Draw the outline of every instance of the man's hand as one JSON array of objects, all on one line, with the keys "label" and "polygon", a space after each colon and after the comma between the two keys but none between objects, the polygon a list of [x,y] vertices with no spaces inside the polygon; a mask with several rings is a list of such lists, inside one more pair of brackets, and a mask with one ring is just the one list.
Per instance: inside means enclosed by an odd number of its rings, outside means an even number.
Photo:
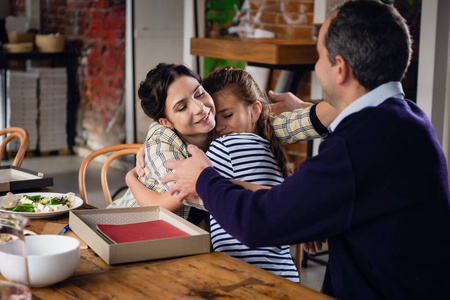
[{"label": "man's hand", "polygon": [[145,176],[145,170],[144,172],[145,164],[145,144],[143,144],[138,151],[136,155],[136,166],[135,170],[138,176],[141,177]]},{"label": "man's hand", "polygon": [[276,116],[284,112],[289,112],[300,108],[306,108],[313,104],[311,103],[303,101],[290,92],[282,93],[276,93],[272,91],[269,91],[268,94],[270,98],[277,102],[270,105],[272,113],[272,115]]},{"label": "man's hand", "polygon": [[162,178],[162,185],[172,181],[176,182],[171,186],[169,191],[172,196],[178,192],[176,196],[179,202],[189,196],[197,196],[197,193],[195,189],[198,178],[203,170],[208,167],[212,167],[212,164],[202,150],[193,145],[188,145],[187,149],[192,156],[184,160],[176,161],[169,161],[164,164],[166,168],[173,171]]}]

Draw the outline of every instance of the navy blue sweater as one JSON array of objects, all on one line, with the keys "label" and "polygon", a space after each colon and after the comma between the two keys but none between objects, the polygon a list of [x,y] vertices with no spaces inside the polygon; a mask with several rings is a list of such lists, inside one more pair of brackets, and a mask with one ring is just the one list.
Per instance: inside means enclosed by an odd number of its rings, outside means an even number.
[{"label": "navy blue sweater", "polygon": [[244,189],[219,176],[213,168],[205,169],[199,178],[196,188],[206,207],[224,229],[245,244],[252,247],[290,244],[328,238],[329,246],[329,260],[323,288],[324,293],[342,299],[444,299],[450,286],[450,206],[448,176],[445,158],[430,121],[412,101],[390,98],[377,107],[366,108],[345,118],[336,129],[320,146],[319,154],[306,160],[297,171],[280,185],[268,190],[253,192]]}]

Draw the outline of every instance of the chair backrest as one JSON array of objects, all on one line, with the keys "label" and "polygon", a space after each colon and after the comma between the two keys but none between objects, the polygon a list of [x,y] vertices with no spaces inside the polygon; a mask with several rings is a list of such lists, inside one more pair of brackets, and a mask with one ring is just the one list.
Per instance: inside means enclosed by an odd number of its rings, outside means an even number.
[{"label": "chair backrest", "polygon": [[80,197],[85,203],[89,203],[88,200],[86,190],[86,180],[85,182],[87,168],[90,162],[100,155],[105,154],[111,153],[108,157],[103,163],[101,171],[101,182],[102,188],[106,203],[108,205],[112,203],[112,199],[107,180],[107,174],[108,168],[112,161],[121,156],[132,154],[136,154],[142,145],[143,144],[120,144],[102,148],[94,151],[87,156],[83,161],[80,167],[78,180],[79,182],[79,187]]},{"label": "chair backrest", "polygon": [[29,142],[29,136],[28,132],[24,129],[19,127],[11,127],[5,128],[0,130],[0,136],[6,135],[2,142],[0,146],[0,162],[4,155],[8,144],[12,139],[17,138],[20,140],[20,145],[12,163],[12,166],[20,167],[25,156],[26,152]]}]

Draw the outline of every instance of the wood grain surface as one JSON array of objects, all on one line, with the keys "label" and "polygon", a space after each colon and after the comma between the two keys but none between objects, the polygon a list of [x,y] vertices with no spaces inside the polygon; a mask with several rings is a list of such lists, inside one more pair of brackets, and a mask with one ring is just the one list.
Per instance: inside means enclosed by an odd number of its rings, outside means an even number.
[{"label": "wood grain surface", "polygon": [[[82,249],[80,262],[74,274],[68,279],[52,286],[41,288],[32,288],[33,299],[59,300],[66,299],[333,299],[325,295],[239,260],[218,252],[179,258],[117,265],[111,266],[106,263],[90,249]],[[27,228],[40,234],[48,222],[68,224],[68,213],[54,218],[32,220]],[[93,208],[85,204],[82,208]]]}]

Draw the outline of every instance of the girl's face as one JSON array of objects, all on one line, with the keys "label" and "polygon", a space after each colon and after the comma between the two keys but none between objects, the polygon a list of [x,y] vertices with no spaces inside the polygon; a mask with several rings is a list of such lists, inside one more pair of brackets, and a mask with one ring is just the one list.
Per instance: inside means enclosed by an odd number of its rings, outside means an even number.
[{"label": "girl's face", "polygon": [[240,100],[234,95],[230,93],[217,93],[213,95],[217,113],[216,116],[216,126],[214,130],[214,135],[218,137],[235,133],[255,133],[255,125],[261,113],[261,103],[257,102],[251,105],[246,104],[245,102]]},{"label": "girl's face", "polygon": [[158,120],[160,124],[169,128],[176,130],[179,135],[189,142],[194,138],[202,135],[209,134],[215,126],[215,110],[214,103],[211,97],[203,88],[195,78],[188,76],[182,76],[169,85],[165,107],[165,112],[166,118],[162,118]]}]

